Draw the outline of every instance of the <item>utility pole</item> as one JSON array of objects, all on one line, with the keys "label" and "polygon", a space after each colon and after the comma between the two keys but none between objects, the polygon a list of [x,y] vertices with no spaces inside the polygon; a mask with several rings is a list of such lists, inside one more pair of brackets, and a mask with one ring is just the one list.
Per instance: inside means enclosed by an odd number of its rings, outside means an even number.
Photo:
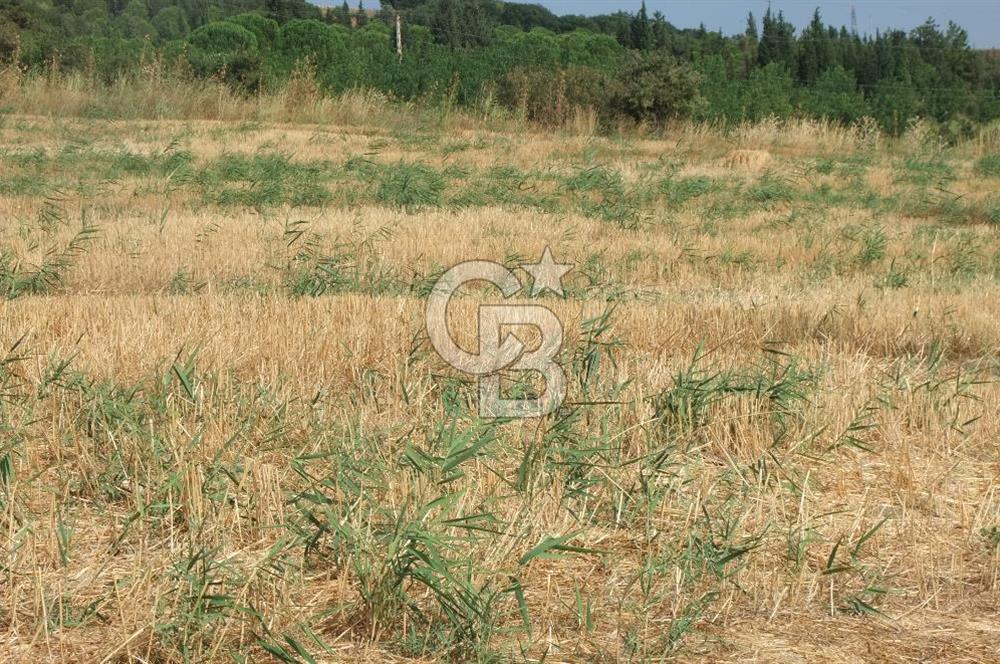
[{"label": "utility pole", "polygon": [[402,61],[403,51],[401,29],[401,21],[399,12],[397,9],[395,12],[396,46],[397,55],[400,62]]}]

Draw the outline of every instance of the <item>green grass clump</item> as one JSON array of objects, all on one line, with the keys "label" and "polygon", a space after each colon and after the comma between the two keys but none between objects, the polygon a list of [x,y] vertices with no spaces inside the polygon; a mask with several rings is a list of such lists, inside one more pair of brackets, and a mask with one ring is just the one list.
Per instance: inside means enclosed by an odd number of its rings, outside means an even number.
[{"label": "green grass clump", "polygon": [[6,177],[0,177],[0,195],[5,196],[31,197],[35,198],[44,197],[52,187],[46,178],[25,174],[14,174]]},{"label": "green grass clump", "polygon": [[986,218],[987,223],[994,225],[1000,226],[1000,202],[989,207],[987,211]]},{"label": "green grass clump", "polygon": [[993,153],[983,157],[975,164],[975,170],[978,174],[989,177],[1000,177],[1000,153]]},{"label": "green grass clump", "polygon": [[0,151],[0,161],[18,172],[12,177],[23,180],[38,180],[54,173],[81,182],[111,182],[127,177],[173,177],[179,173],[187,174],[195,157],[190,151],[177,150],[171,145],[166,150],[146,153],[123,149],[111,150],[97,149],[85,142],[71,141],[53,154],[42,148],[24,151]]},{"label": "green grass clump", "polygon": [[448,202],[459,207],[471,207],[491,205],[499,205],[523,207],[529,207],[552,212],[556,205],[556,199],[539,191],[539,183],[535,181],[536,177],[517,168],[509,166],[496,166],[477,176],[471,177],[466,183],[465,188]]},{"label": "green grass clump", "polygon": [[952,180],[955,176],[954,169],[941,158],[923,158],[915,156],[910,156],[905,159],[899,168],[902,172],[896,180],[923,186]]},{"label": "green grass clump", "polygon": [[7,299],[14,299],[22,296],[46,294],[62,284],[66,276],[75,263],[77,258],[86,251],[87,245],[97,237],[99,230],[85,221],[81,228],[65,246],[49,248],[40,264],[32,266],[21,265],[13,254],[0,250],[0,297]]},{"label": "green grass clump", "polygon": [[396,164],[384,167],[381,172],[381,176],[375,196],[377,201],[388,206],[409,209],[440,206],[442,194],[446,185],[443,175],[427,165],[419,163],[406,163],[402,161]]},{"label": "green grass clump", "polygon": [[888,237],[884,229],[877,227],[848,227],[844,229],[844,237],[860,245],[855,258],[856,262],[863,266],[871,265],[880,261],[886,256],[888,248]]},{"label": "green grass clump", "polygon": [[616,192],[621,192],[623,188],[623,179],[621,173],[617,171],[604,166],[593,166],[580,171],[566,179],[565,184],[566,189],[572,192],[593,192],[607,195]]},{"label": "green grass clump", "polygon": [[634,230],[640,223],[644,193],[641,189],[627,190],[621,172],[603,166],[594,166],[579,171],[565,180],[564,189],[571,193],[576,200],[581,213],[588,217],[614,223],[624,229]]},{"label": "green grass clump", "polygon": [[787,202],[791,200],[795,197],[795,190],[783,179],[770,173],[766,173],[757,183],[748,190],[748,194],[751,200],[759,204],[767,204],[781,202]]},{"label": "green grass clump", "polygon": [[713,180],[704,176],[692,176],[694,177],[668,178],[661,181],[659,186],[660,192],[666,196],[669,205],[673,207],[680,207],[690,200],[706,195],[717,188]]},{"label": "green grass clump", "polygon": [[205,199],[218,205],[238,205],[252,207],[266,207],[284,204],[296,206],[321,206],[332,200],[332,195],[323,183],[333,178],[333,171],[326,162],[302,163],[293,162],[289,156],[278,153],[265,153],[250,156],[237,154],[224,155],[208,165],[196,174],[194,179],[201,188]]}]

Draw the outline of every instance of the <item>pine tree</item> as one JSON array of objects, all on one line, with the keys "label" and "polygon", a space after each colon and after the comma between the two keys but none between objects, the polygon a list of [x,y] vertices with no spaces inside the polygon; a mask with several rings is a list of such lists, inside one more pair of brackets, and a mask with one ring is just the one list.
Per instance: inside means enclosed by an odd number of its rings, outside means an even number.
[{"label": "pine tree", "polygon": [[631,20],[629,16],[626,12],[620,11],[613,15],[615,20],[615,36],[619,43],[626,47],[630,47],[632,39],[631,32]]},{"label": "pine tree", "polygon": [[649,20],[645,3],[643,0],[639,11],[636,16],[632,18],[631,25],[631,46],[636,49],[643,50],[651,50],[653,43],[653,36],[652,27]]},{"label": "pine tree", "polygon": [[474,0],[440,0],[431,18],[431,28],[436,41],[453,49],[483,46],[489,43],[491,28],[480,4]]},{"label": "pine tree", "polygon": [[775,18],[769,7],[764,16],[763,25],[758,52],[758,65],[765,66],[773,61],[783,65],[790,71],[794,71],[796,63],[795,58],[794,27],[785,20],[780,10]]},{"label": "pine tree", "polygon": [[748,77],[752,71],[757,60],[757,54],[759,41],[759,37],[756,20],[752,12],[748,12],[747,26],[742,44],[743,58],[743,73],[744,77]]},{"label": "pine tree", "polygon": [[666,18],[663,13],[658,10],[654,12],[652,20],[653,44],[654,48],[661,49],[667,47],[669,41]]},{"label": "pine tree", "polygon": [[831,53],[829,37],[823,23],[818,9],[816,9],[809,25],[803,32],[800,41],[801,46],[798,71],[801,81],[811,84],[825,71],[831,66]]}]

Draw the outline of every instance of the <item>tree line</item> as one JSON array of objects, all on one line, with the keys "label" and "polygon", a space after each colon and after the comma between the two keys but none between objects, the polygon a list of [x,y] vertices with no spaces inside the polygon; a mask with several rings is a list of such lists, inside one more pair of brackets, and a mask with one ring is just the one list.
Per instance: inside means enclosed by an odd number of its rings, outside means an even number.
[{"label": "tree line", "polygon": [[[900,132],[915,116],[933,120],[952,133],[968,132],[974,124],[1000,118],[1000,53],[971,48],[966,31],[951,22],[943,28],[930,19],[912,31],[889,30],[870,35],[825,24],[818,10],[800,32],[779,12],[766,11],[760,22],[750,13],[744,33],[729,36],[704,28],[678,30],[659,11],[649,15],[644,4],[635,14],[620,12],[597,16],[557,16],[537,5],[479,0],[386,0],[378,12],[347,4],[321,9],[302,0],[0,0],[0,58],[34,72],[56,66],[65,71],[85,71],[107,81],[134,73],[141,64],[155,58],[186,69],[193,76],[220,78],[248,92],[282,86],[301,66],[309,67],[323,91],[335,93],[356,87],[374,88],[403,100],[448,100],[462,105],[501,104],[540,122],[561,123],[574,108],[589,107],[608,123],[622,117],[657,121],[680,116],[723,123],[808,115],[847,123],[873,116],[887,131]],[[403,57],[397,57],[394,31],[397,13],[402,21]]]}]

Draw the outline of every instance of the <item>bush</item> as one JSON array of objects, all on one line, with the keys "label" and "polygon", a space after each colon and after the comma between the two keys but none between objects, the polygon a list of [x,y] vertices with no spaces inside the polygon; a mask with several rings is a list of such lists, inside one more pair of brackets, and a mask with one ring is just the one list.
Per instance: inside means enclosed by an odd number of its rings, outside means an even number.
[{"label": "bush", "polygon": [[703,58],[698,62],[697,66],[701,79],[701,95],[705,101],[701,106],[696,119],[712,121],[722,121],[739,119],[741,115],[740,97],[741,91],[741,82],[730,79],[724,59],[718,55],[711,55]]},{"label": "bush", "polygon": [[699,75],[691,68],[664,51],[653,51],[649,52],[629,51],[626,55],[612,95],[612,104],[615,109],[637,120],[661,121],[670,118],[687,116],[694,112],[702,102],[699,92]]},{"label": "bush", "polygon": [[792,114],[791,97],[793,93],[793,83],[787,69],[781,64],[773,62],[762,68],[755,70],[743,86],[740,95],[741,119],[759,121],[770,117],[787,118]]},{"label": "bush", "polygon": [[842,67],[838,66],[824,72],[812,87],[808,89],[803,100],[803,108],[809,114],[815,117],[851,123],[871,113],[862,93],[858,89],[855,77]]},{"label": "bush", "polygon": [[871,102],[873,116],[877,119],[884,130],[895,135],[903,134],[908,125],[910,120],[920,115],[922,110],[922,105],[917,92],[909,81],[899,80],[882,80],[878,84]]}]

